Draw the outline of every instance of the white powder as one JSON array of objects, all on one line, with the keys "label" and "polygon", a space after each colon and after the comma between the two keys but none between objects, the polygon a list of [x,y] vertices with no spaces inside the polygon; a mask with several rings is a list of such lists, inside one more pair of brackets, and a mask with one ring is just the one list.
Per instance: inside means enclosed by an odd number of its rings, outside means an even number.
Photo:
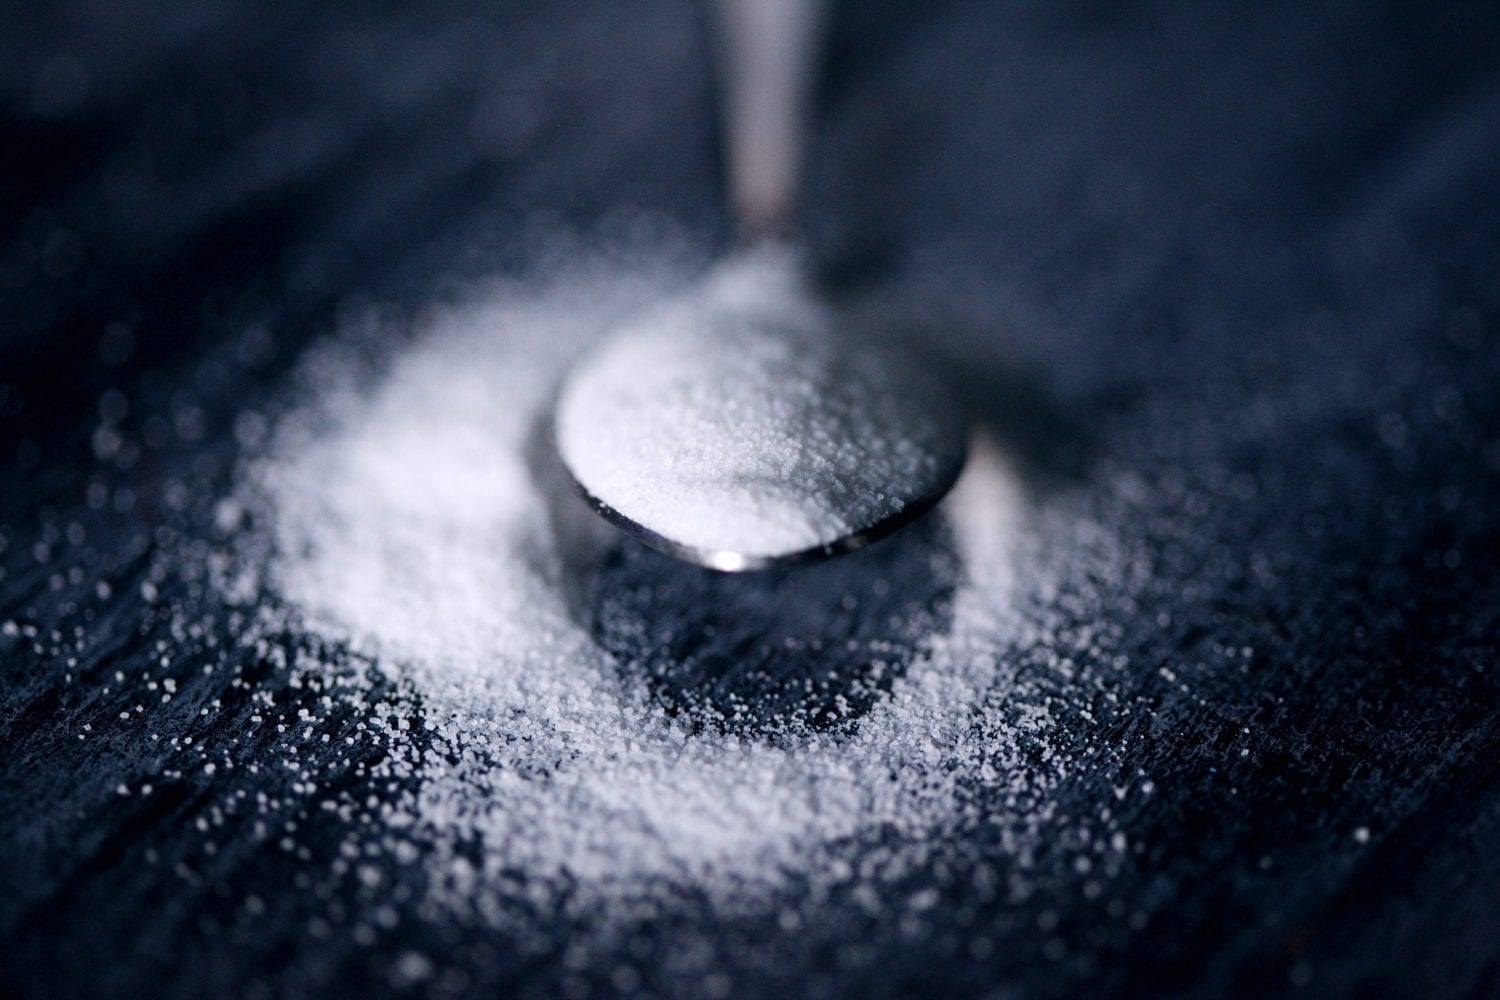
[{"label": "white powder", "polygon": [[[792,727],[767,737],[688,730],[628,679],[568,612],[548,506],[528,460],[553,387],[570,362],[623,315],[662,295],[675,280],[602,271],[536,288],[505,286],[444,317],[398,356],[367,393],[337,388],[326,365],[313,370],[323,398],[283,419],[275,448],[248,471],[241,502],[260,507],[275,545],[268,580],[303,628],[347,643],[412,690],[414,718],[390,719],[392,756],[381,768],[411,789],[379,804],[378,814],[407,855],[426,867],[435,906],[498,923],[512,923],[518,892],[533,913],[565,908],[605,923],[642,899],[683,890],[725,912],[769,906],[791,879],[815,890],[900,876],[945,829],[978,822],[1000,831],[1000,843],[1024,857],[1062,765],[1025,757],[1018,734],[1046,729],[1045,709],[1003,710],[1016,674],[1007,657],[1039,636],[1015,609],[1015,566],[1024,560],[1027,588],[1046,589],[1043,565],[1018,542],[1035,534],[1015,473],[1002,454],[981,442],[938,516],[947,518],[966,574],[954,596],[950,623],[937,634],[913,636],[914,660],[852,729],[833,734]],[[408,726],[429,738],[407,742]]]},{"label": "white powder", "polygon": [[962,461],[963,432],[942,393],[923,383],[911,364],[882,345],[838,335],[835,318],[804,287],[795,253],[784,247],[762,246],[721,263],[702,285],[626,324],[568,378],[557,411],[557,439],[563,459],[585,490],[630,520],[686,549],[729,557],[771,558],[818,549],[870,528],[948,486]]}]

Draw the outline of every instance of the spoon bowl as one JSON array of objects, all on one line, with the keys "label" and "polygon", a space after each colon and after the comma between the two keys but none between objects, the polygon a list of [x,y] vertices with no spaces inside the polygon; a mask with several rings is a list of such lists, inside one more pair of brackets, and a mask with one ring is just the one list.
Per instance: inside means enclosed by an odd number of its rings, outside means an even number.
[{"label": "spoon bowl", "polygon": [[794,251],[768,244],[729,257],[691,292],[638,318],[611,336],[572,370],[559,395],[555,419],[557,451],[579,491],[597,512],[637,539],[667,554],[719,570],[741,571],[825,558],[857,549],[904,526],[931,508],[949,490],[964,464],[966,424],[950,396],[895,344],[856,342],[839,332],[834,311],[810,291]]}]

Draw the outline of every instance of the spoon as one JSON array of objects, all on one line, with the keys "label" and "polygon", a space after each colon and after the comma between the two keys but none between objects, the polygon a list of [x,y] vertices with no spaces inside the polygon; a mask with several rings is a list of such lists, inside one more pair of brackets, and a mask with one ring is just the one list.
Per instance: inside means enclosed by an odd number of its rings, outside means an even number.
[{"label": "spoon", "polygon": [[912,522],[935,505],[956,481],[966,453],[966,424],[945,388],[896,347],[841,336],[834,310],[812,290],[803,253],[784,240],[796,183],[801,126],[823,12],[817,0],[718,0],[724,44],[724,104],[731,204],[745,244],[718,263],[694,290],[658,306],[609,335],[570,372],[560,390],[554,416],[557,450],[576,487],[593,509],[631,536],[671,556],[722,571],[745,571],[825,558],[862,547]]}]

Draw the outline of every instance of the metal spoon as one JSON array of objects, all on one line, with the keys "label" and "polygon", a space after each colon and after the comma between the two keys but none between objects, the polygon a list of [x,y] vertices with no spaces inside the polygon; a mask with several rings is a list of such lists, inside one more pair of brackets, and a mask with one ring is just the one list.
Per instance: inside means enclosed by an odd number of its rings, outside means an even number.
[{"label": "metal spoon", "polygon": [[697,288],[613,333],[568,374],[555,410],[556,441],[563,464],[589,505],[628,534],[670,555],[723,571],[742,571],[823,558],[857,549],[912,522],[942,498],[964,465],[966,424],[944,388],[894,347],[841,337],[833,311],[810,289],[800,251],[774,238],[785,230],[795,189],[803,114],[824,10],[816,0],[720,0],[730,195],[747,246],[723,260]]}]

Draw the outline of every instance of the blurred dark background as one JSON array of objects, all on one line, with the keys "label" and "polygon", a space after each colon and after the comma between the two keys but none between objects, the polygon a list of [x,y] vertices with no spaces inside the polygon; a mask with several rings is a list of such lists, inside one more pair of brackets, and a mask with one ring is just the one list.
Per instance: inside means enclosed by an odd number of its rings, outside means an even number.
[{"label": "blurred dark background", "polygon": [[[708,929],[771,950],[776,962],[722,960],[736,991],[839,995],[1124,995],[1144,992],[1500,996],[1500,337],[1500,9],[1492,3],[849,3],[836,7],[799,223],[828,272],[864,294],[934,302],[957,320],[933,338],[983,385],[1021,384],[1089,444],[1073,473],[1102,498],[1123,473],[1148,485],[1148,503],[1098,502],[1141,542],[1145,583],[1109,624],[1130,658],[1199,679],[1195,698],[1122,677],[1150,712],[1076,723],[1079,744],[1108,745],[1117,774],[1149,766],[1163,792],[1128,819],[1141,844],[1120,917],[1082,896],[1082,877],[1060,869],[1042,900],[952,911],[992,929],[994,953],[976,957],[941,928],[913,942],[882,920],[779,942],[774,927]],[[70,702],[59,636],[76,627],[98,642],[81,670],[108,672],[152,659],[171,625],[138,596],[154,551],[194,532],[258,429],[243,416],[272,398],[308,343],[371,304],[412,316],[475,279],[568,254],[561,230],[606,243],[643,216],[709,246],[727,241],[704,10],[697,3],[64,3],[0,13],[0,621],[17,625],[0,643],[0,990],[18,995],[323,995],[391,988],[390,959],[415,942],[453,967],[433,992],[552,991],[560,975],[548,956],[520,956],[466,929],[424,926],[375,945],[305,940],[295,872],[248,850],[223,884],[285,893],[273,930],[237,931],[212,892],[162,881],[136,864],[145,845],[169,858],[205,800],[186,783],[144,811],[114,805],[115,776],[145,752],[124,737],[81,750],[72,735],[115,714],[107,702]],[[1255,646],[1255,670],[1209,677],[1207,648]],[[1080,812],[1107,798],[1110,776],[1101,769],[1074,792]],[[88,528],[68,567],[51,560],[71,522]],[[695,985],[646,976],[645,988],[687,996]],[[673,946],[669,919],[635,950]],[[1257,753],[1241,761],[1241,733],[1255,729]],[[80,610],[101,580],[112,595]]]}]

